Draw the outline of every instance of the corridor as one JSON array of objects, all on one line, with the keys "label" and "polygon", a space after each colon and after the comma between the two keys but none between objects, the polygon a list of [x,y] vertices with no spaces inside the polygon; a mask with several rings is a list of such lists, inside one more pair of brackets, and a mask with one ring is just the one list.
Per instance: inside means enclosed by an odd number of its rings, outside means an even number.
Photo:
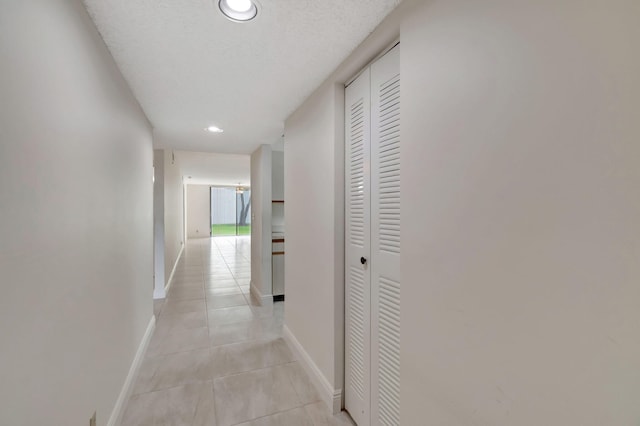
[{"label": "corridor", "polygon": [[249,293],[250,273],[250,237],[218,237],[189,241],[177,267],[167,299],[156,301],[155,310],[157,325],[123,416],[122,426],[203,425],[300,426],[353,425],[346,412],[332,418],[305,373],[281,337],[284,317],[284,302],[275,303],[272,307],[261,307],[251,302]]}]

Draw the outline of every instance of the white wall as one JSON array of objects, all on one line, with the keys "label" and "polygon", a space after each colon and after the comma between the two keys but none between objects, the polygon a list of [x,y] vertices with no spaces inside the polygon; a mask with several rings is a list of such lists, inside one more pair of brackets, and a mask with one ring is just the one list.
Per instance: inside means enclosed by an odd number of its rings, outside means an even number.
[{"label": "white wall", "polygon": [[284,200],[284,151],[272,151],[272,200]]},{"label": "white wall", "polygon": [[[166,283],[165,278],[165,207],[164,195],[165,189],[164,160],[164,150],[155,149],[154,152],[153,164],[154,172],[153,186],[154,190],[153,195],[154,252],[154,299],[163,299],[166,295],[165,287]],[[167,280],[170,275],[166,275]]]},{"label": "white wall", "polygon": [[167,284],[184,244],[184,227],[183,188],[181,168],[178,158],[169,150],[164,150],[164,223],[165,245],[165,279]]},{"label": "white wall", "polygon": [[326,84],[285,122],[286,147],[284,168],[285,186],[286,246],[285,280],[287,284],[286,301],[286,325],[311,357],[326,379],[334,389],[341,389],[344,369],[342,355],[344,348],[343,338],[344,320],[343,310],[344,288],[344,215],[343,186],[344,148],[342,108],[344,101],[344,90],[337,85]]},{"label": "white wall", "polygon": [[0,2],[0,211],[0,264],[2,292],[0,299],[0,425],[87,425],[95,409],[101,426],[107,422],[152,315],[153,262],[152,169],[153,154],[151,128],[79,0],[9,0]]},{"label": "white wall", "polygon": [[251,156],[251,194],[252,200],[251,209],[251,261],[252,272],[251,283],[251,293],[265,303],[271,300],[272,290],[271,239],[271,201],[272,193],[271,189],[272,179],[272,151],[270,145],[261,145]]},{"label": "white wall", "polygon": [[176,159],[180,162],[180,167],[183,175],[187,177],[191,176],[188,181],[189,184],[202,184],[220,186],[238,186],[239,182],[242,186],[248,186],[250,179],[250,156],[245,154],[224,154],[209,152],[174,151]]},{"label": "white wall", "polygon": [[640,420],[640,306],[640,257],[640,166],[640,56],[636,45],[640,37],[640,9],[637,2],[609,1],[519,2],[492,0],[481,4],[461,0],[423,4],[408,16],[402,27],[403,129],[403,267],[402,367],[403,423],[411,424],[426,419],[438,424],[607,425],[637,424]]},{"label": "white wall", "polygon": [[210,237],[211,230],[210,225],[210,187],[207,185],[187,185],[187,238],[201,238]]},{"label": "white wall", "polygon": [[154,271],[155,275],[154,298],[165,298],[165,286],[169,283],[173,269],[176,264],[184,243],[184,227],[183,188],[180,164],[178,159],[171,150],[154,150],[154,171],[155,175],[154,184]]},{"label": "white wall", "polygon": [[[338,197],[328,189],[316,188],[316,174],[330,175],[341,169],[326,151],[340,139],[330,135],[331,83],[344,81],[400,32],[402,87],[402,185],[402,325],[401,342],[402,424],[478,425],[609,425],[636,424],[640,419],[640,342],[637,331],[640,327],[640,264],[636,247],[640,245],[640,144],[640,59],[635,41],[640,40],[640,9],[633,3],[620,0],[608,1],[525,2],[452,0],[445,2],[406,1],[382,25],[287,122],[285,133],[287,145],[285,173],[288,257],[305,248],[313,254],[286,262],[287,298],[286,323],[329,380],[332,346],[325,344],[338,334],[324,312],[331,308],[327,294],[335,283],[326,274],[318,281],[314,264],[333,265],[335,254],[304,245],[304,239],[315,238],[325,249],[324,230],[331,231],[322,204]],[[304,197],[303,187],[312,187],[316,197]],[[328,145],[321,149],[305,142],[310,139]]]}]

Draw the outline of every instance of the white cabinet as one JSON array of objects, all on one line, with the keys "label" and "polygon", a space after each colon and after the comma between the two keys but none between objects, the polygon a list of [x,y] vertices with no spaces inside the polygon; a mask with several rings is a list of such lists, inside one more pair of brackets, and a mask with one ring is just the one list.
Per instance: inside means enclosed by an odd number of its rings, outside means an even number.
[{"label": "white cabinet", "polygon": [[272,241],[272,272],[273,294],[275,300],[279,297],[284,297],[284,263],[285,259],[284,238],[276,237]]},{"label": "white cabinet", "polygon": [[346,312],[345,349],[345,407],[359,426],[380,425],[391,426],[399,424],[400,390],[399,340],[400,334],[400,97],[399,44],[360,74],[345,90],[345,130],[346,262],[345,279],[346,283],[345,302]]}]

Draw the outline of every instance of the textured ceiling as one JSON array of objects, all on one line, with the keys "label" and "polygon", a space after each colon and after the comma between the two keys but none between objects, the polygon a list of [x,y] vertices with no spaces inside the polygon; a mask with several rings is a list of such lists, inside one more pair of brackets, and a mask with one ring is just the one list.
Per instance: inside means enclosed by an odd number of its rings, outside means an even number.
[{"label": "textured ceiling", "polygon": [[[260,143],[275,143],[282,134],[284,120],[373,30],[401,0],[260,0],[258,18],[249,23],[234,23],[223,17],[217,8],[217,0],[85,0],[86,6],[115,60],[154,127],[156,147],[198,151],[237,153],[251,153]],[[212,124],[225,129],[223,134],[209,134],[202,129]]]}]

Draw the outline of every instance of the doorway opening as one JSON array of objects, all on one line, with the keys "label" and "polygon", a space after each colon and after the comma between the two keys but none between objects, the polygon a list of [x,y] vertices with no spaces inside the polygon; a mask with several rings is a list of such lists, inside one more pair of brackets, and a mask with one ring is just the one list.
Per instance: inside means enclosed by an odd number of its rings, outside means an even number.
[{"label": "doorway opening", "polygon": [[210,212],[211,236],[230,236],[251,235],[251,192],[249,188],[240,186],[236,187],[224,187],[212,186],[210,189]]}]

